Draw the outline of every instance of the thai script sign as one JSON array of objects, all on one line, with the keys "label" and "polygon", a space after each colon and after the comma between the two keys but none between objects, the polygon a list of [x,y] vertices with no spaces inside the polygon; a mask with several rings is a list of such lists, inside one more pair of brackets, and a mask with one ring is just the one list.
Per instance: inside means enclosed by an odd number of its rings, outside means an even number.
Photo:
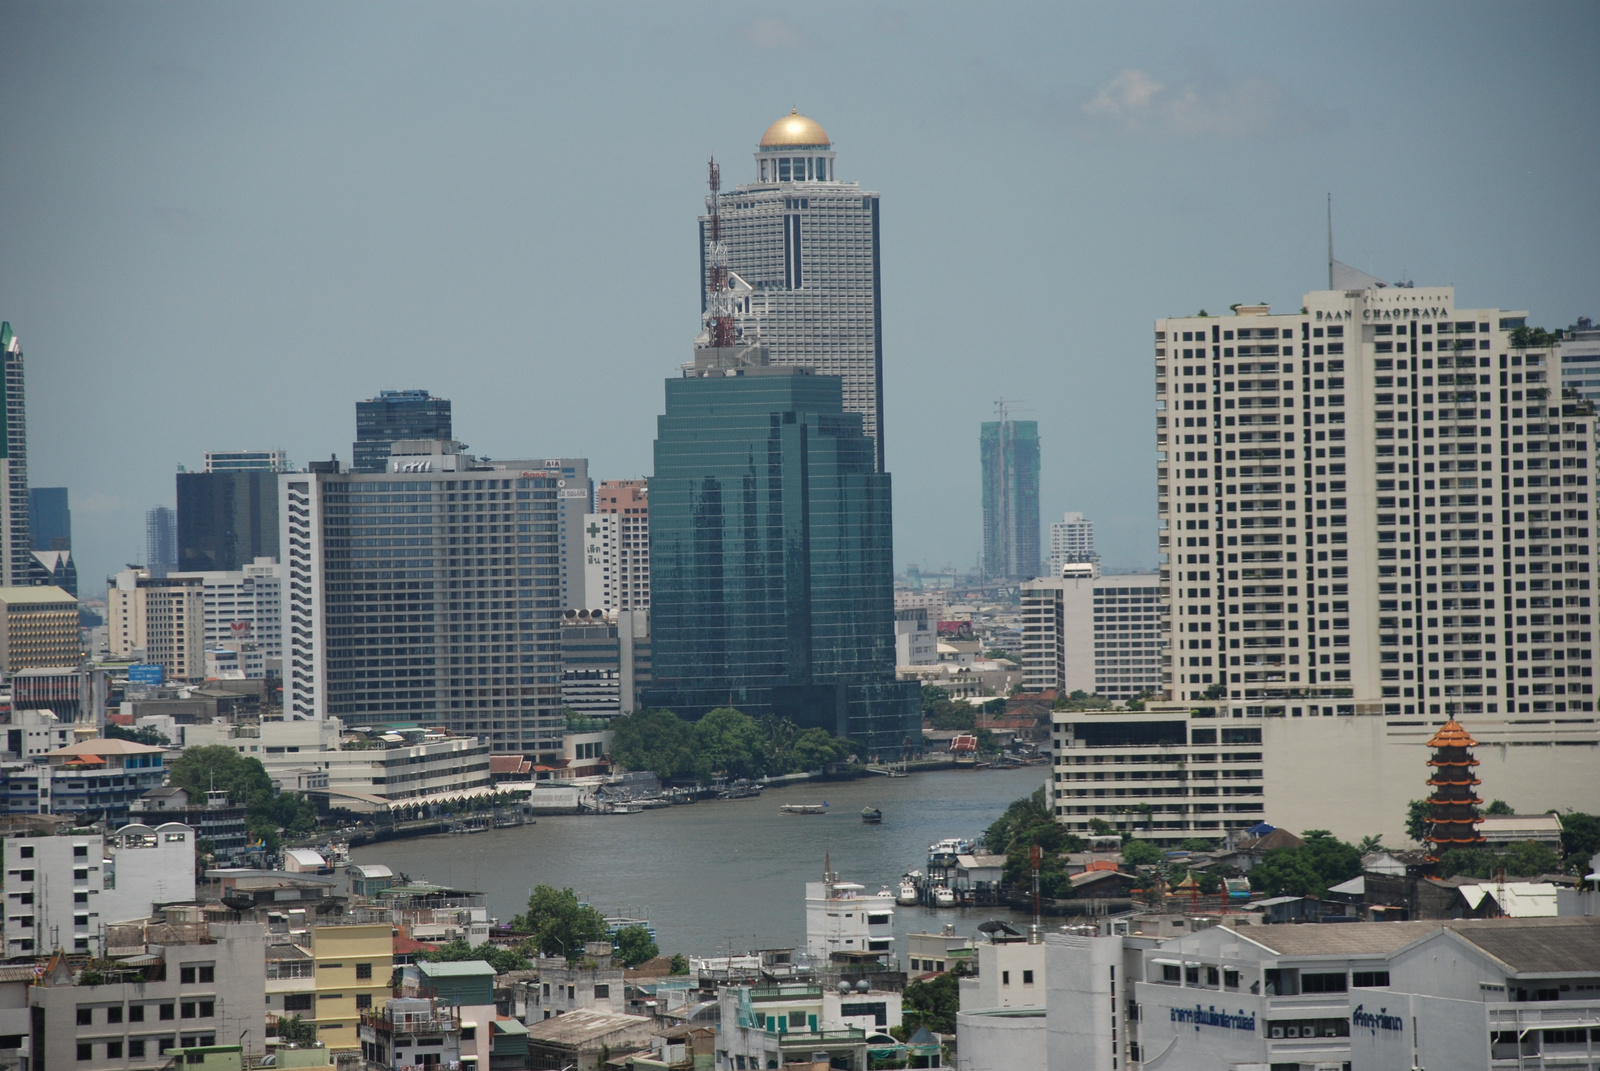
[{"label": "thai script sign", "polygon": [[1236,1013],[1216,1010],[1214,1006],[1203,1008],[1197,1004],[1192,1008],[1170,1008],[1172,1022],[1192,1024],[1197,1031],[1203,1026],[1252,1032],[1256,1030],[1257,1018],[1255,1013],[1246,1014],[1241,1010]]},{"label": "thai script sign", "polygon": [[1402,1017],[1388,1014],[1386,1008],[1381,1008],[1375,1013],[1364,1010],[1364,1005],[1359,1005],[1352,1011],[1351,1020],[1354,1027],[1367,1029],[1374,1035],[1380,1030],[1398,1032],[1404,1032],[1404,1022]]}]

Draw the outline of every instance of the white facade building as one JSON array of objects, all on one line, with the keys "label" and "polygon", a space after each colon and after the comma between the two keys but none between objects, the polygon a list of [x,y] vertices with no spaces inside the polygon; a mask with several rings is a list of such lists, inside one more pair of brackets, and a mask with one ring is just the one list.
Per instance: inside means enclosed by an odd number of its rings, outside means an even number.
[{"label": "white facade building", "polygon": [[1560,345],[1561,383],[1563,389],[1575,391],[1579,397],[1591,402],[1600,402],[1600,331],[1588,317],[1580,317],[1576,323],[1562,332],[1562,341]]},{"label": "white facade building", "polygon": [[1094,563],[1067,563],[1064,575],[1027,581],[1021,584],[1024,692],[1056,691],[1064,695],[1080,690],[1115,700],[1127,700],[1161,688],[1161,665],[1167,641],[1161,579],[1155,574],[1122,574],[1102,576]]},{"label": "white facade building", "polygon": [[[863,431],[876,442],[877,469],[883,472],[882,415],[882,331],[878,243],[879,196],[852,183],[839,181],[834,173],[835,153],[827,134],[812,120],[793,113],[768,127],[755,154],[756,180],[725,191],[720,198],[721,231],[735,296],[736,320],[742,342],[765,344],[772,365],[796,365],[843,378],[843,409],[863,416]],[[702,295],[707,292],[706,276],[710,261],[710,199],[701,220]]]},{"label": "white facade building", "polygon": [[148,918],[158,905],[192,902],[196,895],[195,871],[196,831],[183,823],[168,822],[155,825],[132,823],[117,830],[105,839],[102,887],[99,909],[102,923],[108,924]]},{"label": "white facade building", "polygon": [[279,473],[291,471],[291,465],[284,450],[257,450],[253,451],[207,451],[204,455],[204,471],[208,473],[234,471],[265,471]]},{"label": "white facade building", "polygon": [[220,649],[225,642],[250,641],[259,645],[262,658],[281,660],[283,654],[281,593],[282,567],[274,558],[260,557],[241,570],[181,572],[169,573],[169,579],[198,578],[202,584],[204,642],[207,650]]},{"label": "white facade building", "polygon": [[1216,684],[1249,713],[1272,715],[1455,715],[1593,712],[1591,461],[1595,419],[1588,405],[1562,405],[1558,349],[1517,349],[1511,341],[1527,314],[1497,309],[1457,309],[1452,287],[1316,291],[1305,296],[1305,312],[1275,316],[1264,306],[1239,306],[1236,316],[1156,321],[1158,494],[1172,606],[1172,696],[1194,701]]},{"label": "white facade building", "polygon": [[647,610],[650,604],[648,495],[646,481],[642,480],[601,481],[596,494],[596,511],[584,517],[585,605],[565,607],[569,609],[599,609],[609,612]]},{"label": "white facade building", "polygon": [[1059,576],[1064,565],[1071,563],[1099,562],[1099,556],[1095,548],[1093,522],[1085,519],[1081,512],[1065,512],[1061,521],[1051,523],[1047,568],[1047,576]]},{"label": "white facade building", "polygon": [[563,729],[558,652],[562,554],[561,493],[573,492],[577,534],[588,507],[587,477],[574,489],[562,469],[530,468],[526,462],[478,462],[451,442],[394,443],[389,473],[351,473],[326,462],[280,477],[280,545],[286,552],[283,607],[285,715],[293,719],[340,717],[353,725],[412,720],[445,727],[459,736],[483,736],[498,751],[556,756]]},{"label": "white facade building", "polygon": [[937,665],[938,661],[937,640],[937,622],[930,619],[927,608],[917,608],[895,609],[896,667]]},{"label": "white facade building", "polygon": [[805,894],[807,953],[825,964],[833,953],[874,953],[891,954],[893,943],[894,900],[892,895],[867,895],[861,884],[839,881],[837,873],[827,872],[822,882],[806,882]]}]

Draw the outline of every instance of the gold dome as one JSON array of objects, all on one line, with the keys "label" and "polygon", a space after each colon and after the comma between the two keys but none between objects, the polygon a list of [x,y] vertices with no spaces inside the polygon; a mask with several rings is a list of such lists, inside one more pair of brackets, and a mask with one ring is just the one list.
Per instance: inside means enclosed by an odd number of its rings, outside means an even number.
[{"label": "gold dome", "polygon": [[760,143],[761,148],[806,147],[827,147],[831,143],[825,131],[815,121],[800,115],[795,111],[772,124],[765,132]]}]

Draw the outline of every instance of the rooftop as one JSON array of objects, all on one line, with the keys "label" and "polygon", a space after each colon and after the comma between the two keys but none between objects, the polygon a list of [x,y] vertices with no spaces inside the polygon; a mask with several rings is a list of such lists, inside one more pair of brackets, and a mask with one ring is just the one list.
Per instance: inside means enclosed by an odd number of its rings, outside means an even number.
[{"label": "rooftop", "polygon": [[[1600,973],[1600,918],[1555,918],[1460,920],[1449,923],[1450,929],[1520,974]],[[1331,927],[1336,930],[1350,927]]]},{"label": "rooftop", "polygon": [[69,603],[76,607],[78,599],[62,589],[54,586],[0,586],[0,602],[8,604],[46,604]]},{"label": "rooftop", "polygon": [[814,121],[798,114],[797,110],[792,110],[791,114],[773,123],[765,132],[759,144],[763,149],[785,147],[807,147],[828,148],[830,143],[829,137],[820,125]]},{"label": "rooftop", "polygon": [[1235,931],[1241,937],[1282,956],[1337,956],[1386,955],[1441,928],[1441,923],[1430,921],[1378,922],[1333,925],[1290,925],[1242,928]]},{"label": "rooftop", "polygon": [[422,975],[429,978],[494,976],[496,972],[490,964],[481,960],[469,960],[465,961],[441,962],[424,962],[417,965]]},{"label": "rooftop", "polygon": [[528,1025],[528,1034],[531,1040],[576,1046],[602,1038],[609,1034],[631,1027],[649,1027],[654,1021],[651,1017],[599,1012],[579,1009]]}]

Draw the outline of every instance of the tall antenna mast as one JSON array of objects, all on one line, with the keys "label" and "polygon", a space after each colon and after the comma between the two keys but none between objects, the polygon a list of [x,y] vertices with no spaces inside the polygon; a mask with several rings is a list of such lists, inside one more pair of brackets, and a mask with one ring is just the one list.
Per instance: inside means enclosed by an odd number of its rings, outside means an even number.
[{"label": "tall antenna mast", "polygon": [[722,240],[720,221],[720,167],[712,157],[709,164],[710,212],[710,239],[708,252],[707,293],[706,313],[710,347],[726,348],[735,345],[735,334],[732,299],[728,284],[727,250]]},{"label": "tall antenna mast", "polygon": [[1331,222],[1331,191],[1327,195],[1327,237],[1328,259],[1328,289],[1332,290],[1334,286],[1334,265],[1333,236]]}]

